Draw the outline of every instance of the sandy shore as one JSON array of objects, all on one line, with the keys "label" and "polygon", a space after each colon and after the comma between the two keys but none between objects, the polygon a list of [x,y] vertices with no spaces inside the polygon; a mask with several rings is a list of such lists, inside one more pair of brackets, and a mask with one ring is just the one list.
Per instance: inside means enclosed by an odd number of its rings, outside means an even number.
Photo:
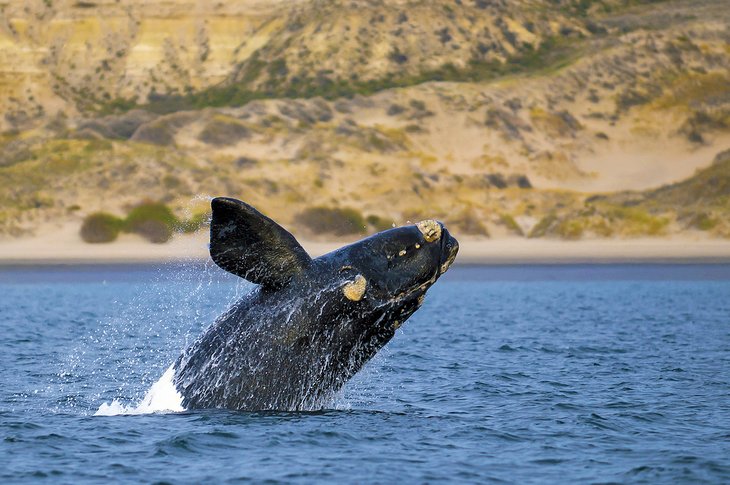
[{"label": "sandy shore", "polygon": [[[472,240],[460,238],[460,251],[456,263],[467,264],[531,264],[554,263],[667,262],[730,262],[730,240],[716,240],[683,238],[661,239],[598,240],[567,241],[526,239],[522,238],[483,240]],[[87,244],[80,240],[75,226],[52,228],[35,238],[0,241],[0,265],[35,264],[139,263],[184,260],[203,260],[207,258],[208,233],[202,232],[198,234],[177,236],[170,242],[162,245],[152,244],[134,235],[122,235],[115,243],[103,244]],[[321,243],[304,241],[303,245],[312,256],[317,256],[338,248],[348,242]]]}]

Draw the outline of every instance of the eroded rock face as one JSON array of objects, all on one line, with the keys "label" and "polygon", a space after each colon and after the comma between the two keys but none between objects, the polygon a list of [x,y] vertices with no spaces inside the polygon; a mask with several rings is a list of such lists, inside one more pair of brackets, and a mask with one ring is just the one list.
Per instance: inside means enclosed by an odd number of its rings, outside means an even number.
[{"label": "eroded rock face", "polygon": [[232,145],[243,139],[249,138],[251,134],[250,130],[242,123],[234,119],[218,117],[207,122],[199,134],[197,139],[204,143],[216,146],[221,146]]},{"label": "eroded rock face", "polygon": [[[526,234],[545,217],[539,233],[579,234],[577,225],[550,223],[551,210],[573,212],[590,221],[595,234],[608,234],[603,216],[581,215],[584,196],[626,190],[644,191],[692,177],[730,143],[727,38],[729,11],[721,0],[660,2],[627,11],[590,15],[599,28],[581,29],[586,17],[565,11],[533,24],[525,2],[367,2],[227,2],[221,6],[183,2],[116,2],[105,0],[83,9],[53,1],[53,10],[31,3],[26,12],[17,1],[0,8],[0,88],[5,95],[0,97],[0,226],[30,231],[43,221],[79,218],[88,210],[111,210],[148,198],[169,201],[181,209],[191,195],[223,192],[242,195],[287,222],[294,222],[291,209],[361,207],[369,229],[436,215],[471,232],[499,236],[499,228]],[[713,209],[703,208],[709,219],[723,220]],[[130,99],[145,104],[143,109],[131,109]],[[423,53],[411,51],[409,45],[423,46]],[[455,28],[469,16],[478,20]],[[97,207],[100,200],[115,206]]]},{"label": "eroded rock face", "polygon": [[[211,2],[138,0],[123,3],[107,0],[90,2],[12,2],[2,6],[0,37],[0,76],[7,95],[0,99],[1,130],[61,112],[71,115],[104,106],[116,108],[172,96],[182,96],[224,83],[243,83],[249,91],[308,96],[330,83],[374,82],[395,76],[418,75],[424,70],[453,63],[464,65],[473,60],[502,61],[524,50],[535,48],[553,33],[554,25],[570,25],[573,33],[589,35],[581,19],[555,12],[549,21],[538,16],[534,8],[523,8],[522,2],[489,2],[489,6],[467,1],[455,6],[452,1],[374,3],[369,2],[296,0]],[[328,108],[316,115],[320,120],[329,116]],[[216,105],[229,101],[225,97],[213,100]],[[381,45],[391,45],[394,49],[382,49]]]},{"label": "eroded rock face", "polygon": [[141,125],[149,122],[157,118],[157,115],[148,111],[136,109],[117,115],[111,115],[83,122],[78,126],[78,131],[84,131],[95,132],[98,136],[111,139],[119,139],[121,140],[130,139]]}]

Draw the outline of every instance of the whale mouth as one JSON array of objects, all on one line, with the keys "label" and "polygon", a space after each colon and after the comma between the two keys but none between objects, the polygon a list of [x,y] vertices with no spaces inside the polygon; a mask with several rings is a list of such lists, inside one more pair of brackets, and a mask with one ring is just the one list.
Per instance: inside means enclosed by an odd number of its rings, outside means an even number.
[{"label": "whale mouth", "polygon": [[393,302],[399,302],[423,295],[428,288],[433,285],[440,276],[447,271],[454,261],[457,255],[459,248],[458,241],[450,235],[444,226],[439,226],[442,228],[440,246],[440,254],[435,268],[426,281],[418,283],[402,291],[390,300]]},{"label": "whale mouth", "polygon": [[441,241],[442,249],[441,254],[442,258],[439,269],[439,275],[445,273],[453,263],[457,255],[459,248],[458,241],[450,235],[446,229],[443,229],[444,234]]}]

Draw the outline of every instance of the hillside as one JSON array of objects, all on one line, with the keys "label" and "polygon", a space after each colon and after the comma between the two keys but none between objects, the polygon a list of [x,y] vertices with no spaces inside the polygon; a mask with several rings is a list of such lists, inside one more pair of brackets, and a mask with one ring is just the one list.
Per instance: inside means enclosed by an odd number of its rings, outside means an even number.
[{"label": "hillside", "polygon": [[3,86],[10,95],[0,107],[7,115],[3,123],[17,126],[54,112],[75,113],[196,94],[197,102],[220,105],[241,104],[252,96],[303,95],[353,89],[347,85],[376,87],[420,76],[427,80],[432,73],[470,64],[503,62],[536,49],[560,32],[577,38],[587,34],[583,21],[570,19],[564,12],[572,2],[557,2],[562,7],[554,12],[555,1],[542,0],[515,2],[472,0],[463,2],[414,0],[397,2],[324,0],[267,2],[256,0],[216,3],[183,1],[137,1],[120,3],[110,0],[83,2],[49,0],[0,4],[3,20],[0,35]]},{"label": "hillside", "polygon": [[656,189],[639,192],[624,192],[608,195],[600,195],[582,198],[580,205],[559,207],[548,214],[532,229],[530,237],[552,236],[568,239],[579,239],[585,237],[607,237],[611,236],[632,237],[647,235],[654,236],[682,233],[706,233],[717,237],[730,238],[730,150],[719,154],[708,168],[702,169],[688,179]]},{"label": "hillside", "polygon": [[439,217],[467,234],[496,237],[515,235],[562,238],[663,235],[694,231],[716,237],[728,237],[726,185],[711,201],[688,187],[724,177],[730,168],[723,160],[711,165],[714,156],[730,147],[730,15],[723,1],[641,2],[465,1],[368,1],[232,2],[220,5],[178,2],[48,2],[0,4],[3,17],[0,33],[0,86],[9,95],[0,98],[5,132],[0,137],[0,231],[12,237],[32,234],[39,225],[72,221],[99,210],[121,214],[144,199],[164,201],[182,217],[204,210],[207,196],[225,194],[247,200],[278,219],[307,230],[299,214],[309,207],[354,208],[375,222],[368,229],[425,217]]}]

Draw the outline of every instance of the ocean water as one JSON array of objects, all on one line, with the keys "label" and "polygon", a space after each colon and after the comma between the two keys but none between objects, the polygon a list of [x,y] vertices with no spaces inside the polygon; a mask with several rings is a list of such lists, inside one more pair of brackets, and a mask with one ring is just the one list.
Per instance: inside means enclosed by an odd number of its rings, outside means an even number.
[{"label": "ocean water", "polygon": [[123,483],[322,482],[607,483],[730,483],[730,265],[492,266],[454,267],[429,292],[425,304],[326,410],[304,413],[252,413],[205,411],[94,416],[104,405],[128,412],[138,409],[148,389],[201,330],[251,286],[213,267],[193,264],[158,266],[17,267],[0,269],[0,483]]}]

